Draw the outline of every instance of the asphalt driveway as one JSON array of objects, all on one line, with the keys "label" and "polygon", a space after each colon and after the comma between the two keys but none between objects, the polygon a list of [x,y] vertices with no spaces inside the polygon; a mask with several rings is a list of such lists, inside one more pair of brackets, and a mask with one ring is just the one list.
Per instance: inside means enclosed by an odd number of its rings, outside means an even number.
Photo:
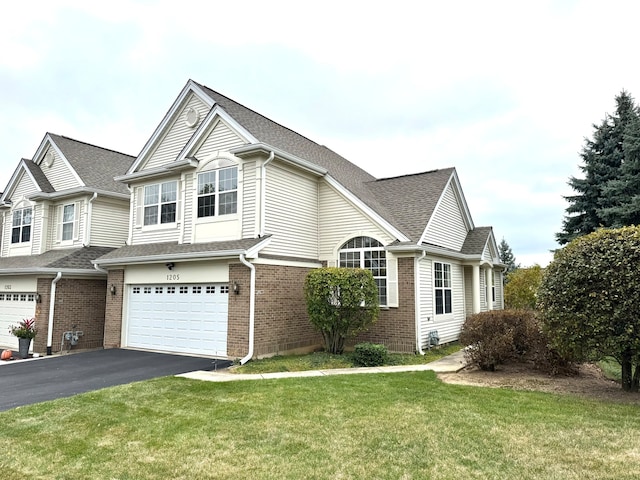
[{"label": "asphalt driveway", "polygon": [[0,367],[0,412],[16,407],[70,396],[107,387],[198,370],[224,369],[230,365],[230,361],[207,358],[118,349],[107,349],[50,357],[28,361],[3,364]]}]

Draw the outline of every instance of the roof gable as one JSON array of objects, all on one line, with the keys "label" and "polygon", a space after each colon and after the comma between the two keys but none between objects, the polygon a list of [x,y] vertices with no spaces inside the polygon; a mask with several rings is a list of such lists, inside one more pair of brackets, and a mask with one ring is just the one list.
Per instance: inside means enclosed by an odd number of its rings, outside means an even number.
[{"label": "roof gable", "polygon": [[39,166],[30,160],[26,159],[21,159],[10,179],[0,199],[1,203],[10,203],[16,195],[25,197],[37,192],[49,193],[55,191],[42,171]]}]

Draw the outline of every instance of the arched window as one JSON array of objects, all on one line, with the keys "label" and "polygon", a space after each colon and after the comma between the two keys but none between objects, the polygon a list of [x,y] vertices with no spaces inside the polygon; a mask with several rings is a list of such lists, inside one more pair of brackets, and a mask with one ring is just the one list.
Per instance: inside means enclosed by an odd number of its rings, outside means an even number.
[{"label": "arched window", "polygon": [[342,245],[339,251],[339,266],[349,268],[363,268],[371,271],[378,287],[379,304],[382,306],[387,306],[387,263],[386,254],[383,244],[373,238],[360,236],[351,239]]}]

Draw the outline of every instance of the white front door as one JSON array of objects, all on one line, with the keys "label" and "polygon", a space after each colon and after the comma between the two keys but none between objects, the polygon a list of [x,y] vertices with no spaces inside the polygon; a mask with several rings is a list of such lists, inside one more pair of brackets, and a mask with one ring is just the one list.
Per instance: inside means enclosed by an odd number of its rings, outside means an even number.
[{"label": "white front door", "polygon": [[227,328],[228,296],[229,288],[227,284],[186,284],[182,285],[129,285],[129,304],[127,325],[126,346],[161,351],[226,357],[227,347]]},{"label": "white front door", "polygon": [[[35,317],[35,293],[25,292],[15,293],[0,293],[0,346],[18,350],[18,339],[9,333],[9,329],[12,325],[16,325],[24,319]],[[34,347],[32,342],[31,347]]]}]

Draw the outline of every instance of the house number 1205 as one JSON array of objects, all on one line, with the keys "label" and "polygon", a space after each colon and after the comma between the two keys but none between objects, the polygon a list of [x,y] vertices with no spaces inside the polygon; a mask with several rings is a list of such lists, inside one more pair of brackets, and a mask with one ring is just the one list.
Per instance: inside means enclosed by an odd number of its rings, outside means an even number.
[{"label": "house number 1205", "polygon": [[167,274],[166,279],[170,281],[175,281],[179,280],[179,274]]}]

